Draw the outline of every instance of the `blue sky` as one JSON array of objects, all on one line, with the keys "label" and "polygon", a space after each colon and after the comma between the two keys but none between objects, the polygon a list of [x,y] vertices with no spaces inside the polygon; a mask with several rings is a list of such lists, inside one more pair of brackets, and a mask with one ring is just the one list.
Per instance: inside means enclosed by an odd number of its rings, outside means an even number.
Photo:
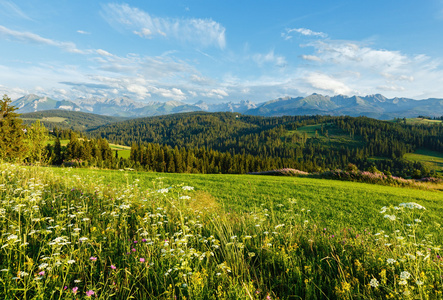
[{"label": "blue sky", "polygon": [[16,1],[0,0],[0,94],[9,94],[12,99],[31,93],[56,99],[72,99],[87,97],[114,97],[127,96],[143,102],[176,100],[191,103],[201,100],[209,102],[221,102],[247,100],[261,102],[285,96],[303,96],[315,93],[327,95],[367,95],[379,93],[389,97],[406,97],[420,99],[432,97],[443,98],[443,0],[363,1],[312,1],[210,0],[101,2],[77,0]]}]

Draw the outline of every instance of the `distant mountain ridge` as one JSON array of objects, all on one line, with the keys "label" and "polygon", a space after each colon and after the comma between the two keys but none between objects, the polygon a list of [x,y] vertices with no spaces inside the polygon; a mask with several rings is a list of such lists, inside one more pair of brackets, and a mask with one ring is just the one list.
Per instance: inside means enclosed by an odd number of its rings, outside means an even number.
[{"label": "distant mountain ridge", "polygon": [[432,117],[441,117],[443,113],[443,99],[432,98],[423,100],[416,100],[408,98],[395,98],[389,99],[379,94],[364,96],[349,96],[339,95],[330,97],[318,94],[313,94],[306,97],[290,97],[280,98],[261,103],[257,103],[247,100],[243,100],[239,102],[209,103],[201,101],[191,104],[178,101],[158,102],[149,102],[145,103],[134,101],[128,97],[110,98],[101,98],[97,97],[87,98],[81,98],[71,101],[64,100],[60,101],[45,97],[30,94],[13,101],[12,105],[17,106],[19,113],[25,113],[56,109],[61,110],[85,112],[102,115],[134,118],[196,111],[217,112],[236,112],[244,114],[262,116],[305,115],[334,115],[365,116],[380,119],[389,119],[407,117],[416,117],[420,115]]}]

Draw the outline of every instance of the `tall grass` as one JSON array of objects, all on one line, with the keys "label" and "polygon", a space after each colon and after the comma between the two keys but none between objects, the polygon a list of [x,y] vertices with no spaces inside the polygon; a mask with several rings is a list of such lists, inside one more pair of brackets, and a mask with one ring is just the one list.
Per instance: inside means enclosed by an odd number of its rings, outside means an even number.
[{"label": "tall grass", "polygon": [[417,203],[402,203],[401,199],[394,205],[381,208],[374,217],[381,225],[373,230],[356,229],[343,222],[332,228],[324,226],[315,213],[316,207],[308,207],[301,197],[296,199],[288,197],[275,202],[270,200],[249,206],[247,211],[226,209],[208,193],[183,184],[175,185],[165,184],[162,178],[153,179],[148,186],[124,173],[120,182],[109,182],[95,173],[72,174],[71,169],[52,170],[38,167],[26,168],[10,164],[0,164],[0,298],[13,299],[284,299],[437,299],[442,297],[443,286],[440,235],[436,234],[440,225],[428,217],[429,211]]}]

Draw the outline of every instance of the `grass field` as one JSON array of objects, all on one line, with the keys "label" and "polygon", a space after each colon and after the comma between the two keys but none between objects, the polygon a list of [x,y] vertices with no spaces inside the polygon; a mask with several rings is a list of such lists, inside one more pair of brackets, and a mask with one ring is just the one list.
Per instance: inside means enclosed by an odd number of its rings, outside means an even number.
[{"label": "grass field", "polygon": [[441,248],[443,237],[441,226],[443,216],[442,193],[438,192],[305,178],[240,175],[161,174],[130,171],[114,171],[91,169],[24,167],[0,163],[0,246],[0,297],[7,299],[129,299],[302,299],[440,299],[443,288]]},{"label": "grass field", "polygon": [[290,135],[296,132],[302,135],[306,133],[308,138],[315,138],[320,143],[324,144],[328,144],[333,147],[348,146],[350,145],[354,147],[362,146],[363,142],[361,138],[357,136],[352,137],[347,133],[334,125],[330,124],[323,124],[323,135],[321,131],[322,124],[317,124],[315,125],[309,125],[298,128],[296,131],[289,131],[286,135]]},{"label": "grass field", "polygon": [[34,122],[37,120],[51,122],[55,123],[59,123],[66,122],[67,120],[66,118],[60,117],[44,117],[40,119],[36,118],[21,118],[25,121],[29,121]]},{"label": "grass field", "polygon": [[417,161],[423,163],[432,170],[435,170],[441,174],[443,173],[443,153],[423,149],[419,149],[421,150],[418,150],[414,153],[408,153],[404,155],[405,158],[412,161]]},{"label": "grass field", "polygon": [[[118,155],[119,157],[128,159],[130,156],[130,151],[131,147],[109,143],[109,145],[112,151],[118,150]],[[60,143],[62,147],[66,147],[70,140],[60,140]],[[53,146],[55,142],[55,140],[52,140],[50,142]]]},{"label": "grass field", "polygon": [[[407,118],[406,120],[406,124],[410,125],[427,124],[437,124],[443,122],[440,120],[436,120],[421,118]],[[400,119],[395,122],[397,122],[404,123],[403,119]]]}]

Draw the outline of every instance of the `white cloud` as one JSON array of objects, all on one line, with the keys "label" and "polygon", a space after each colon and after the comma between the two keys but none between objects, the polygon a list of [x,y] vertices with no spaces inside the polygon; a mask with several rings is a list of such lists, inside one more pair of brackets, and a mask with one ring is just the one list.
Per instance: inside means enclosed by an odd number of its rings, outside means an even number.
[{"label": "white cloud", "polygon": [[69,52],[74,53],[84,54],[85,52],[78,49],[74,43],[70,42],[62,42],[44,38],[36,34],[28,32],[23,32],[12,30],[0,25],[0,35],[7,38],[11,38],[18,41],[30,43],[34,43],[44,45],[54,46],[62,49]]},{"label": "white cloud", "polygon": [[282,33],[281,36],[286,40],[288,40],[292,38],[294,36],[290,35],[293,33],[297,33],[300,34],[304,36],[316,37],[325,38],[327,37],[327,34],[322,32],[316,32],[306,28],[294,28],[292,29],[286,29],[286,32]]},{"label": "white cloud", "polygon": [[393,91],[395,92],[400,91],[404,91],[405,89],[404,87],[398,86],[392,86],[394,85],[390,86],[385,85],[383,86],[377,86],[377,89],[384,91],[389,91],[389,92]]},{"label": "white cloud", "polygon": [[81,30],[77,30],[77,33],[84,35],[88,35],[92,33]]},{"label": "white cloud", "polygon": [[353,91],[347,86],[342,82],[325,74],[319,73],[312,73],[307,76],[306,81],[314,88],[329,92],[336,94],[350,95]]},{"label": "white cloud", "polygon": [[317,51],[317,55],[323,60],[332,63],[344,66],[357,66],[363,68],[375,70],[386,70],[384,72],[395,71],[409,64],[410,60],[407,56],[398,51],[392,51],[381,49],[375,49],[365,46],[361,46],[354,42],[338,41],[319,41],[311,44]]},{"label": "white cloud", "polygon": [[176,88],[169,89],[163,88],[154,88],[153,93],[160,95],[160,96],[169,100],[181,101],[186,99],[186,96],[180,89]]},{"label": "white cloud", "polygon": [[138,8],[132,7],[127,4],[108,4],[103,6],[103,10],[102,15],[109,23],[114,24],[122,25],[126,28],[131,30],[133,33],[145,38],[152,38],[156,36],[162,36],[167,38],[174,39],[184,42],[205,47],[212,46],[217,46],[222,49],[226,47],[225,29],[222,25],[210,19],[182,18],[163,18],[152,16],[148,13]]},{"label": "white cloud", "polygon": [[134,30],[133,33],[143,38],[150,38],[152,34],[151,30],[147,28],[143,28],[139,31]]},{"label": "white cloud", "polygon": [[201,93],[202,96],[210,98],[214,98],[223,99],[224,97],[228,97],[230,95],[223,89],[212,89],[209,91]]},{"label": "white cloud", "polygon": [[320,62],[323,60],[319,57],[314,55],[302,55],[301,58],[305,60],[311,61],[315,61]]},{"label": "white cloud", "polygon": [[101,49],[97,49],[96,52],[98,54],[102,56],[113,56],[112,54],[107,51]]},{"label": "white cloud", "polygon": [[284,67],[288,64],[285,57],[280,55],[275,55],[273,50],[272,50],[266,54],[256,54],[252,57],[255,62],[260,66],[262,66],[267,63],[271,63],[279,67]]},{"label": "white cloud", "polygon": [[136,95],[138,99],[143,99],[147,97],[150,97],[149,90],[144,86],[137,84],[129,84],[126,88],[128,91]]}]

